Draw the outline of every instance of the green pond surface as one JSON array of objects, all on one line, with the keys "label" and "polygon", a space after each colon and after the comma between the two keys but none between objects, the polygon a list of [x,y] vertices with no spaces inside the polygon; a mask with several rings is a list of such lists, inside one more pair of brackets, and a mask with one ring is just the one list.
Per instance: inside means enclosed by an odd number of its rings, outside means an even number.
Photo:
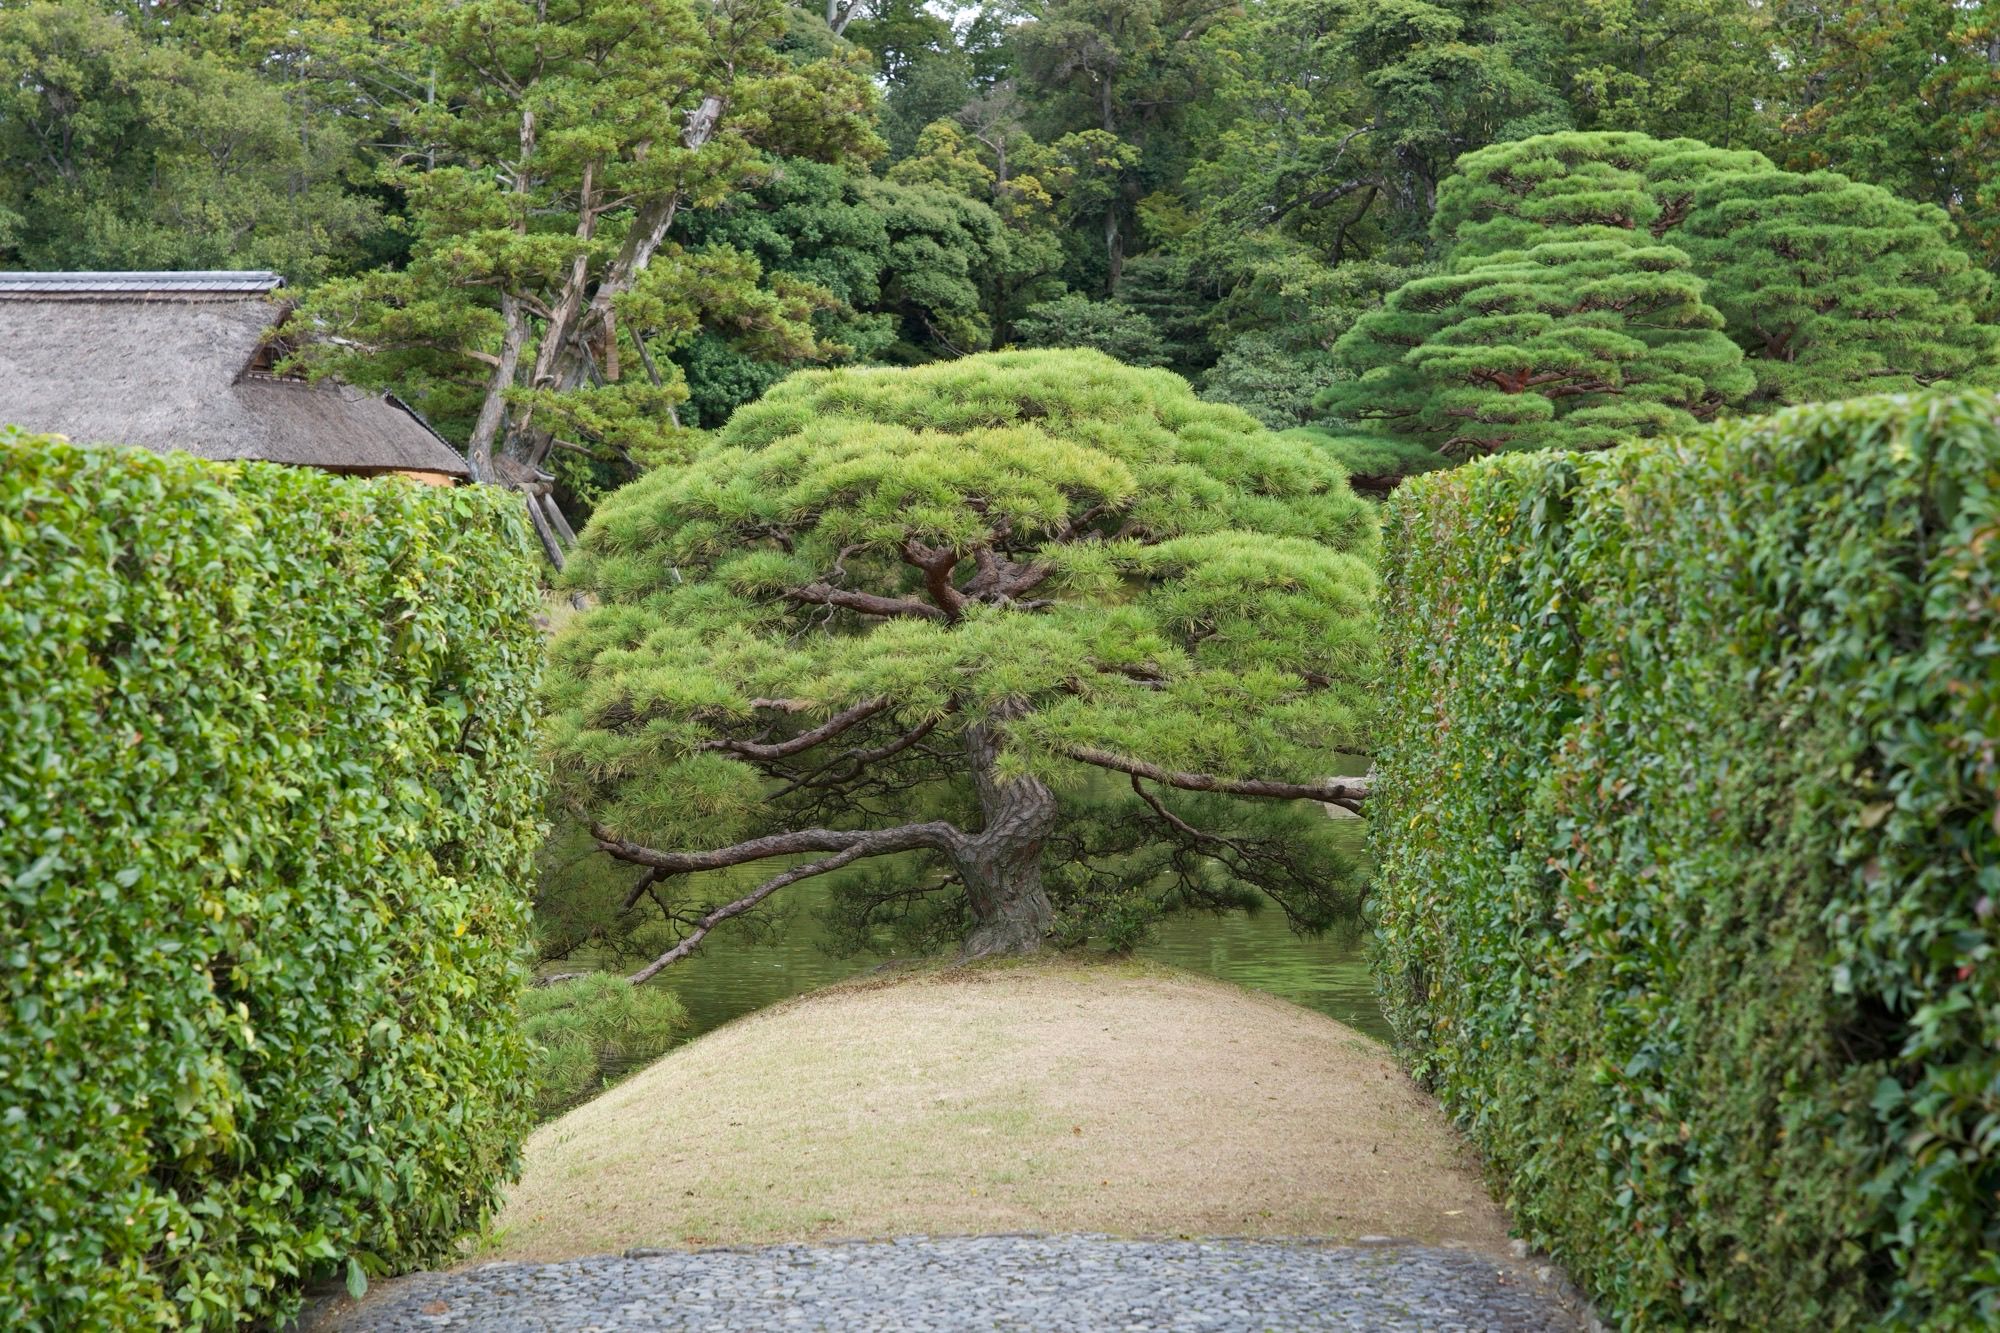
[{"label": "green pond surface", "polygon": [[[1293,932],[1276,906],[1254,914],[1184,914],[1162,924],[1152,942],[1138,951],[1141,956],[1262,990],[1326,1014],[1380,1041],[1390,1040],[1367,967],[1365,936],[1306,938]],[[696,955],[673,966],[663,979],[681,997],[698,1034],[778,1001],[882,965],[879,955],[836,957],[823,948],[826,932],[818,917],[824,895],[801,885],[782,925],[767,944],[721,927]]]},{"label": "green pond surface", "polygon": [[[1376,999],[1366,957],[1366,932],[1360,927],[1312,939],[1293,932],[1274,903],[1258,913],[1186,914],[1164,921],[1140,956],[1270,993],[1326,1014],[1386,1044],[1392,1037]],[[800,993],[882,966],[885,960],[876,954],[836,957],[824,948],[828,933],[820,918],[829,892],[823,883],[808,882],[786,892],[781,922],[758,938],[725,925],[710,936],[699,953],[673,966],[661,980],[676,991],[694,1022],[694,1035]],[[1338,834],[1358,857],[1366,857],[1360,820],[1344,823]],[[1350,776],[1367,772],[1368,760],[1361,755],[1342,756],[1336,771]]]}]

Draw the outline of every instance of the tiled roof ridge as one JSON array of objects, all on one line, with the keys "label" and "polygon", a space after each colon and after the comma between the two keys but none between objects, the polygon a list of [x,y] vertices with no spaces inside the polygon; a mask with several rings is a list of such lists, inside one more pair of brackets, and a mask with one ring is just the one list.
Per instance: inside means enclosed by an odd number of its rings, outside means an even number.
[{"label": "tiled roof ridge", "polygon": [[129,296],[164,294],[233,294],[256,295],[270,292],[286,285],[282,275],[269,270],[204,270],[196,271],[0,271],[0,295],[80,295]]}]

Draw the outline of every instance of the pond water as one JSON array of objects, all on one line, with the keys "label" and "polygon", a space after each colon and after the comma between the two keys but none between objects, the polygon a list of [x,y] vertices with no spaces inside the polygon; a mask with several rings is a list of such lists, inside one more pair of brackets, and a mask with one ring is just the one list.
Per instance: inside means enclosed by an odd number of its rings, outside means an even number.
[{"label": "pond water", "polygon": [[[1366,957],[1366,931],[1360,926],[1311,939],[1294,933],[1274,903],[1258,913],[1182,914],[1163,922],[1140,956],[1262,990],[1328,1015],[1379,1041],[1392,1040],[1376,999]],[[785,892],[780,926],[753,934],[723,926],[711,935],[699,953],[673,966],[660,981],[675,989],[693,1020],[696,1035],[765,1006],[881,965],[885,959],[872,953],[840,958],[825,950],[828,932],[820,918],[829,892],[823,883],[809,881]],[[1337,824],[1353,855],[1366,858],[1361,821]],[[1366,773],[1369,761],[1361,755],[1342,756],[1335,771],[1349,775]]]},{"label": "pond water", "polygon": [[[1365,936],[1304,938],[1291,931],[1276,906],[1254,914],[1186,914],[1166,921],[1139,955],[1263,990],[1329,1015],[1381,1041],[1389,1041],[1389,1031],[1377,1004],[1367,966]],[[662,980],[676,991],[693,1018],[695,1035],[781,1000],[881,965],[876,955],[836,957],[823,948],[827,932],[817,917],[823,901],[810,884],[799,886],[784,925],[765,943],[722,927],[711,936],[700,953],[673,966]]]}]

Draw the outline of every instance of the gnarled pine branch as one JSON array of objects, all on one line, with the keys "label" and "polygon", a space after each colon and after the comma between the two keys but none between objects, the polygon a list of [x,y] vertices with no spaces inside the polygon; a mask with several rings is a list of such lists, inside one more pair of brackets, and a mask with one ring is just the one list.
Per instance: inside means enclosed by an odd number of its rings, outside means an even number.
[{"label": "gnarled pine branch", "polygon": [[883,829],[853,830],[805,829],[763,836],[722,848],[699,852],[666,852],[623,839],[605,825],[594,822],[589,826],[600,850],[617,859],[672,874],[686,874],[725,868],[778,856],[818,852],[838,852],[861,846],[864,856],[912,850],[952,851],[966,836],[948,821],[932,821]]},{"label": "gnarled pine branch", "polygon": [[688,955],[716,925],[753,909],[781,888],[844,866],[865,857],[914,850],[950,852],[966,843],[969,838],[949,822],[935,821],[884,829],[845,831],[814,829],[766,836],[706,852],[690,853],[663,852],[621,838],[601,823],[590,825],[599,848],[617,859],[652,868],[653,872],[640,882],[641,891],[663,875],[724,868],[771,857],[817,851],[833,852],[830,856],[788,869],[763,882],[749,894],[716,908],[695,921],[688,935],[626,980],[637,986]]},{"label": "gnarled pine branch", "polygon": [[892,702],[884,698],[865,701],[833,715],[827,722],[784,741],[768,743],[731,739],[717,739],[704,742],[701,748],[705,750],[724,750],[753,759],[777,759],[800,753],[848,730],[859,723],[889,708]]},{"label": "gnarled pine branch", "polygon": [[751,910],[778,890],[793,883],[831,871],[870,854],[859,845],[821,860],[792,868],[765,881],[749,894],[713,910],[699,919],[686,936],[643,968],[625,979],[636,986],[650,979],[668,966],[688,956],[717,924]]},{"label": "gnarled pine branch", "polygon": [[942,621],[950,619],[944,611],[928,603],[913,599],[889,597],[838,589],[825,582],[817,582],[789,590],[783,595],[789,600],[805,604],[834,606],[880,617],[915,617]]},{"label": "gnarled pine branch", "polygon": [[1207,774],[1167,770],[1159,766],[1090,747],[1072,746],[1060,751],[1075,760],[1185,790],[1276,799],[1308,799],[1330,803],[1358,813],[1360,804],[1369,794],[1371,783],[1368,777],[1328,779],[1312,783],[1296,783],[1264,779],[1234,779]]}]

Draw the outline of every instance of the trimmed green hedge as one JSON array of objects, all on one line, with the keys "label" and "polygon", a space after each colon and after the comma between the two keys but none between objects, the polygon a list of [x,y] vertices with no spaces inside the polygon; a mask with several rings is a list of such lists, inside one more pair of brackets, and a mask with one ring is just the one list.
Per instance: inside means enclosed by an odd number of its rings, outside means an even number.
[{"label": "trimmed green hedge", "polygon": [[227,1325],[283,1309],[308,1271],[374,1272],[447,1258],[452,1239],[479,1225],[515,1160],[526,1117],[517,1001],[540,788],[532,751],[532,704],[541,655],[531,567],[512,505],[481,491],[359,481],[266,464],[221,465],[128,449],[80,447],[0,433],[0,1163],[0,1327],[56,1330]]},{"label": "trimmed green hedge", "polygon": [[1974,395],[1870,399],[1803,410],[1604,454],[1511,456],[1407,482],[1387,506],[1389,702],[1395,718],[1372,803],[1380,977],[1390,1017],[1414,1070],[1470,1129],[1530,1238],[1567,1262],[1610,1317],[1631,1325],[1762,1328],[1991,1327],[2000,1319],[2000,999],[1995,907],[2000,898],[2000,398]]}]

